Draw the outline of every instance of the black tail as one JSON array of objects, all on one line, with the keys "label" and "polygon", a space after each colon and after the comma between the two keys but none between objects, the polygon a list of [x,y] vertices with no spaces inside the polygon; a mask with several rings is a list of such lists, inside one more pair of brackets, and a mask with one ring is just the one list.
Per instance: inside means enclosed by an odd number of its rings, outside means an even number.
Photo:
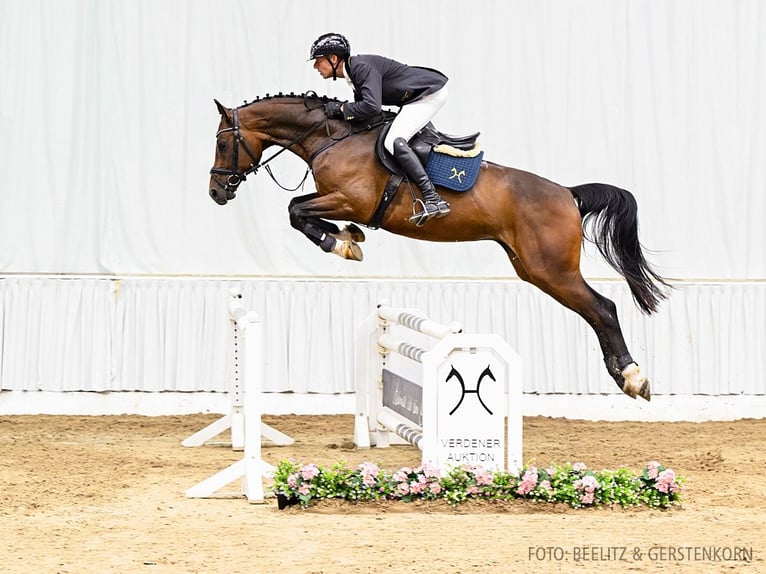
[{"label": "black tail", "polygon": [[667,290],[671,286],[651,268],[644,256],[638,237],[637,204],[633,195],[628,191],[607,184],[591,183],[569,188],[577,202],[582,219],[584,236],[595,244],[610,266],[624,277],[639,308],[646,314],[655,313],[660,302],[667,298]]}]

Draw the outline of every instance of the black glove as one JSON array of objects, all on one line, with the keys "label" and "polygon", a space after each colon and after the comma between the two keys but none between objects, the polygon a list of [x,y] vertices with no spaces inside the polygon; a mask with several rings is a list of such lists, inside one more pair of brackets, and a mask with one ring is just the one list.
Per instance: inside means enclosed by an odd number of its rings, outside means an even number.
[{"label": "black glove", "polygon": [[331,119],[343,119],[344,115],[341,109],[343,102],[335,101],[330,101],[324,105],[324,110],[327,117]]}]

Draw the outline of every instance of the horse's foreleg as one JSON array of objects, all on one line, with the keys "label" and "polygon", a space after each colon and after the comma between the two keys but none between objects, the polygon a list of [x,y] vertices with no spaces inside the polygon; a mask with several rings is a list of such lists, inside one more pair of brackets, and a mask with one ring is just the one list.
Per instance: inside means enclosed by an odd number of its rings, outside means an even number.
[{"label": "horse's foreleg", "polygon": [[342,230],[335,224],[315,215],[308,215],[312,212],[307,207],[318,202],[322,197],[315,193],[293,198],[288,206],[289,215],[291,226],[302,232],[307,238],[320,247],[323,251],[333,253],[345,259],[361,261],[363,257],[363,253],[357,243],[364,241],[365,237],[361,229],[352,223],[345,226]]}]

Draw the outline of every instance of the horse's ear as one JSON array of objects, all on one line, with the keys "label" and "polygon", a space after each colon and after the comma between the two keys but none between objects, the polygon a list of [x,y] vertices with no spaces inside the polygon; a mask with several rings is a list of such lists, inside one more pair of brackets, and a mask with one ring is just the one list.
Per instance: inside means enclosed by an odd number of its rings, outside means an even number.
[{"label": "horse's ear", "polygon": [[213,99],[221,116],[226,117],[227,115],[227,110],[217,99]]}]

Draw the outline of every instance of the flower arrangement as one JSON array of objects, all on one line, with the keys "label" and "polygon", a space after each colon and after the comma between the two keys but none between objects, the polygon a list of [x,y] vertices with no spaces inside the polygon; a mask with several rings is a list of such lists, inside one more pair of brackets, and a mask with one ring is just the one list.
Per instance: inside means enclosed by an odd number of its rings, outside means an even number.
[{"label": "flower arrangement", "polygon": [[684,479],[655,461],[649,462],[638,477],[628,469],[593,471],[583,463],[554,465],[544,468],[532,464],[522,468],[518,474],[504,471],[489,471],[479,466],[466,465],[455,467],[443,475],[437,468],[426,465],[415,468],[405,467],[389,474],[373,463],[365,462],[352,469],[344,461],[327,468],[282,459],[275,469],[272,488],[280,503],[280,509],[289,504],[299,504],[304,507],[317,500],[334,498],[354,502],[390,500],[412,501],[417,500],[443,500],[453,506],[470,499],[505,501],[520,499],[567,504],[574,508],[613,505],[625,507],[643,505],[653,508],[665,509],[681,502],[681,491]]}]

